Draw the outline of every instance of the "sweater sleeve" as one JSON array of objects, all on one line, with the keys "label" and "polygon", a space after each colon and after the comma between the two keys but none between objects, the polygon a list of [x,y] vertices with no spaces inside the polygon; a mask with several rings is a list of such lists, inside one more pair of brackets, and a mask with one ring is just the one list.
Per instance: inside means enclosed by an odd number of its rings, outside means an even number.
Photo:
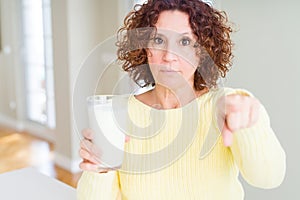
[{"label": "sweater sleeve", "polygon": [[115,200],[120,198],[119,176],[117,171],[110,171],[106,173],[100,173],[90,172],[84,171],[78,183],[77,188],[77,199],[80,200]]},{"label": "sweater sleeve", "polygon": [[249,128],[242,129],[234,133],[234,138],[232,146],[230,147],[235,161],[237,164],[244,179],[250,184],[256,187],[263,188],[273,188],[279,186],[282,182],[284,178],[285,174],[286,166],[286,158],[285,153],[274,133],[270,125],[269,117],[264,107],[261,105],[259,118],[256,124]]}]

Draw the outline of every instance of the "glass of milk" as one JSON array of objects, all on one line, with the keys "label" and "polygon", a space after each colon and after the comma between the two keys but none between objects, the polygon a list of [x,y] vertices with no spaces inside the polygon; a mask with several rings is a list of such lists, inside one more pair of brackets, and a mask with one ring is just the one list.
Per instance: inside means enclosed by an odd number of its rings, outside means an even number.
[{"label": "glass of milk", "polygon": [[90,128],[94,131],[93,143],[98,147],[99,151],[99,160],[101,164],[100,168],[107,169],[119,169],[121,166],[123,161],[124,151],[125,135],[122,130],[125,130],[120,126],[124,126],[127,114],[125,115],[127,111],[126,107],[114,103],[114,108],[113,105],[113,99],[118,97],[111,95],[95,95],[87,97],[88,110],[89,124]]}]

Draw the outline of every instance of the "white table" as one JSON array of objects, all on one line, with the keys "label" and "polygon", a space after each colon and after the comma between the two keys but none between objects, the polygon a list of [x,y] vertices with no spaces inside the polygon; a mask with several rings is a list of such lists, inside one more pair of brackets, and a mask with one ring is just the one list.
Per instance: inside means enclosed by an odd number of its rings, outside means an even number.
[{"label": "white table", "polygon": [[67,185],[55,179],[42,174],[33,168],[26,168],[18,170],[1,174],[0,175],[0,199],[7,200],[76,200],[76,190],[70,186]]}]

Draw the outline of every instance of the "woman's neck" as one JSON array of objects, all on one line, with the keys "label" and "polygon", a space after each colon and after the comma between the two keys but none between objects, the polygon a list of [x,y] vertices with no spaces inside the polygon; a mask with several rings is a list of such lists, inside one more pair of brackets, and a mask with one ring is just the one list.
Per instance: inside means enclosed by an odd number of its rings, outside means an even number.
[{"label": "woman's neck", "polygon": [[200,91],[196,91],[192,88],[191,87],[185,88],[181,88],[176,90],[172,90],[161,85],[157,84],[154,89],[150,91],[150,96],[152,100],[152,104],[151,106],[158,109],[169,109],[178,108],[183,106],[187,104],[199,96],[206,92]]}]

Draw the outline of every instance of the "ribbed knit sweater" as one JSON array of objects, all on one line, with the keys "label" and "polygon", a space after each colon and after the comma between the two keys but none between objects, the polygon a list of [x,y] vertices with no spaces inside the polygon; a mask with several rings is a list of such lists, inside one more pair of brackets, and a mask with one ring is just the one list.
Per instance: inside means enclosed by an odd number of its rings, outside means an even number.
[{"label": "ribbed knit sweater", "polygon": [[[133,135],[129,142],[125,144],[125,156],[122,169],[105,173],[83,172],[77,187],[77,195],[79,200],[112,200],[116,199],[129,200],[244,200],[244,191],[238,178],[239,172],[250,185],[262,188],[273,188],[279,186],[283,180],[285,173],[285,153],[272,130],[267,112],[262,105],[258,122],[250,128],[246,128],[235,132],[233,143],[229,148],[224,146],[215,118],[215,109],[218,98],[223,95],[234,94],[251,95],[248,91],[237,89],[223,88],[217,90],[213,90],[199,97],[181,108],[164,110],[156,110],[138,100],[133,96],[129,97],[128,104],[130,117],[133,124],[131,128]],[[144,137],[134,137],[134,133],[140,130],[145,127]],[[204,144],[209,136],[216,137],[216,142],[212,141]],[[200,151],[207,151],[207,155],[200,159]]]}]

